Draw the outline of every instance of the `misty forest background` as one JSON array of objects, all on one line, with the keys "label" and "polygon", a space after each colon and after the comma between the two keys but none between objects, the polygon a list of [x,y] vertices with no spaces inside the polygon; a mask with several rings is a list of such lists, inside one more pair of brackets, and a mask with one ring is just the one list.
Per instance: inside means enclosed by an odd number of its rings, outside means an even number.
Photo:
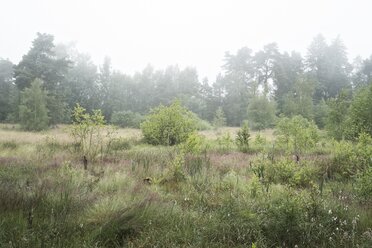
[{"label": "misty forest background", "polygon": [[[149,110],[161,104],[168,105],[177,97],[182,104],[201,118],[211,123],[222,118],[227,126],[240,126],[245,120],[249,120],[250,127],[258,130],[273,127],[276,117],[283,115],[288,117],[299,115],[315,122],[319,128],[327,128],[335,138],[354,137],[362,130],[368,133],[372,133],[367,126],[372,115],[370,108],[360,107],[366,109],[361,124],[357,114],[348,118],[347,113],[354,99],[363,88],[368,86],[372,79],[372,56],[368,58],[357,57],[351,64],[348,59],[346,48],[339,36],[329,43],[322,35],[316,36],[310,44],[307,53],[304,57],[296,52],[281,52],[276,43],[266,44],[261,51],[253,51],[246,46],[234,53],[226,52],[221,72],[213,82],[206,78],[199,80],[197,69],[192,67],[180,68],[176,65],[172,65],[163,70],[158,70],[149,65],[140,72],[130,75],[112,69],[110,58],[106,57],[100,66],[95,65],[88,54],[78,52],[73,45],[55,44],[53,35],[38,33],[30,49],[17,65],[6,59],[0,59],[0,122],[20,123],[25,130],[41,130],[59,123],[70,123],[72,111],[77,102],[89,112],[95,109],[101,109],[107,121],[124,127],[137,127]],[[32,115],[38,116],[38,123],[29,123]]]}]

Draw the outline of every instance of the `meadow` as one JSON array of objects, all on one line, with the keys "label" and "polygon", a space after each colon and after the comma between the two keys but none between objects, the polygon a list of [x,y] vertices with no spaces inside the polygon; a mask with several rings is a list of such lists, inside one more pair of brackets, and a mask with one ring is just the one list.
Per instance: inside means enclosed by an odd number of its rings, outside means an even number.
[{"label": "meadow", "polygon": [[70,134],[70,126],[62,125],[44,132],[22,132],[17,125],[0,124],[0,247],[372,247],[372,198],[371,194],[372,162],[372,139],[367,135],[354,142],[346,141],[335,141],[322,134],[316,146],[301,153],[297,159],[287,145],[281,144],[273,129],[251,133],[249,150],[242,152],[234,141],[238,128],[220,128],[216,130],[200,131],[184,144],[175,146],[154,146],[143,143],[140,129],[115,129],[109,141],[100,140],[107,148],[88,158],[85,170],[83,157]]}]

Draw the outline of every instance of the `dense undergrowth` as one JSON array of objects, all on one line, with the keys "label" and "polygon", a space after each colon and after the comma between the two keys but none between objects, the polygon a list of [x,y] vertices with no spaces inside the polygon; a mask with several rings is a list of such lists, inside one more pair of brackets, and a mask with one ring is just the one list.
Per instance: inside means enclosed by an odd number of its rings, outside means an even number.
[{"label": "dense undergrowth", "polygon": [[233,137],[221,133],[217,139],[204,138],[194,133],[185,143],[173,147],[149,146],[136,139],[116,138],[110,145],[110,150],[98,159],[88,161],[88,169],[84,170],[82,155],[77,152],[73,143],[49,137],[42,142],[30,143],[21,140],[0,142],[0,247],[7,247],[318,247],[372,247],[372,142],[370,137],[363,135],[355,143],[331,141],[321,137],[316,146],[303,152],[294,159],[293,152],[268,140],[261,135],[251,139],[249,147],[245,147],[245,154],[237,147]]}]

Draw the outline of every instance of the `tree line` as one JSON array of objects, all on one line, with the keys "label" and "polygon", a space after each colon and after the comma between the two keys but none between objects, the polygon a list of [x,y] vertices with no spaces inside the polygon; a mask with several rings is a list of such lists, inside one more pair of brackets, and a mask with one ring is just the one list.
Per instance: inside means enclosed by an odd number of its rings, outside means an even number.
[{"label": "tree line", "polygon": [[[52,125],[71,122],[71,112],[77,103],[89,112],[100,108],[106,120],[126,126],[138,126],[150,109],[154,108],[161,104],[168,105],[176,98],[186,107],[202,119],[212,122],[218,117],[223,118],[228,126],[239,126],[247,119],[253,129],[264,129],[272,126],[278,116],[292,117],[298,115],[313,121],[321,128],[328,127],[338,139],[363,130],[368,132],[372,109],[368,100],[371,96],[372,66],[372,55],[365,59],[358,57],[351,64],[347,57],[347,50],[339,36],[329,43],[322,35],[316,36],[311,43],[305,56],[295,52],[280,52],[276,43],[266,44],[260,52],[244,47],[234,53],[226,52],[220,74],[210,83],[207,78],[199,79],[196,68],[188,67],[181,69],[176,64],[159,71],[149,65],[140,72],[130,75],[112,69],[110,58],[106,57],[100,66],[95,65],[89,56],[76,50],[73,45],[55,44],[53,35],[38,33],[30,49],[17,65],[6,59],[0,59],[0,122],[20,122],[26,129],[41,130]],[[348,130],[351,123],[355,125],[355,131]],[[358,119],[362,124],[358,124],[352,119]]]}]

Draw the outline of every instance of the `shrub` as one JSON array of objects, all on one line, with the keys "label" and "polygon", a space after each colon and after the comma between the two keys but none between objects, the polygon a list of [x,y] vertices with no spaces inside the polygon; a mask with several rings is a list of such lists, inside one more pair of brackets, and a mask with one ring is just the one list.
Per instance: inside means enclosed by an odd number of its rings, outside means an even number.
[{"label": "shrub", "polygon": [[270,184],[270,183],[287,185],[292,186],[303,188],[308,188],[313,186],[314,182],[318,182],[320,174],[319,166],[318,168],[312,164],[302,163],[299,166],[294,160],[285,160],[283,159],[272,163],[266,160],[259,161],[258,165],[253,168],[253,172],[260,178],[262,182]]},{"label": "shrub", "polygon": [[294,177],[297,165],[292,161],[281,160],[277,162],[270,165],[267,165],[266,172],[267,176],[267,180],[271,183],[289,184],[289,183],[293,178]]},{"label": "shrub", "polygon": [[319,177],[319,168],[313,165],[307,165],[299,167],[298,167],[293,176],[291,183],[292,184],[298,187],[303,187],[303,188],[312,186],[314,182],[317,182]]},{"label": "shrub", "polygon": [[263,136],[259,134],[257,134],[255,138],[253,143],[255,147],[254,150],[259,151],[263,151],[266,147],[268,143],[268,142],[265,136]]},{"label": "shrub", "polygon": [[327,167],[329,175],[338,179],[349,179],[354,176],[366,170],[372,166],[372,140],[370,136],[362,132],[359,137],[357,145],[355,145],[351,142],[345,141],[335,142],[334,153],[331,164]]},{"label": "shrub", "polygon": [[371,102],[372,94],[372,83],[370,85],[364,88],[357,93],[351,104],[349,111],[349,116],[347,134],[352,138],[358,137],[360,133],[365,132],[372,136],[372,100]]},{"label": "shrub", "polygon": [[210,130],[214,128],[212,126],[208,121],[201,119],[195,115],[196,122],[196,126],[197,130],[201,131],[206,130]]},{"label": "shrub", "polygon": [[235,140],[239,150],[242,152],[246,153],[249,152],[249,146],[250,134],[248,124],[246,121],[243,125],[243,126],[237,133],[236,140]]},{"label": "shrub", "polygon": [[372,167],[363,173],[360,173],[357,178],[355,186],[358,197],[363,201],[369,203],[367,202],[372,202]]},{"label": "shrub", "polygon": [[329,109],[327,119],[326,117],[325,127],[330,135],[337,140],[340,140],[344,138],[346,133],[347,128],[350,128],[346,125],[350,104],[349,94],[345,91],[341,91],[336,98],[329,99],[328,102]]},{"label": "shrub", "polygon": [[70,130],[70,134],[73,138],[76,145],[77,143],[77,152],[81,153],[86,156],[93,161],[100,152],[102,157],[104,152],[108,152],[109,144],[111,143],[112,139],[113,130],[104,127],[105,122],[104,117],[100,110],[94,110],[92,114],[86,113],[86,110],[78,104],[74,109],[73,116],[73,124]]},{"label": "shrub", "polygon": [[186,141],[186,142],[181,145],[181,149],[185,155],[185,167],[187,171],[190,175],[194,175],[199,172],[205,167],[209,167],[209,159],[207,155],[208,144],[207,143],[204,136],[200,135],[199,134],[195,132],[190,135]]},{"label": "shrub", "polygon": [[115,125],[123,128],[127,127],[134,128],[138,128],[140,127],[140,123],[144,120],[143,116],[138,113],[134,113],[131,111],[121,111],[119,112],[113,112],[111,119],[111,123]]},{"label": "shrub", "polygon": [[308,121],[308,120],[301,116],[295,116],[291,118],[282,117],[278,123],[276,127],[277,129],[275,134],[278,136],[279,143],[285,145],[289,151],[296,153],[300,153],[312,148],[314,148],[319,139],[317,126],[312,122]]},{"label": "shrub", "polygon": [[219,152],[223,153],[227,153],[231,151],[233,143],[233,139],[231,138],[230,133],[227,132],[222,135],[222,136],[217,138],[218,148]]},{"label": "shrub", "polygon": [[179,101],[176,101],[167,107],[165,106],[160,106],[156,108],[151,111],[150,115],[147,116],[145,121],[141,125],[141,129],[144,136],[145,141],[150,144],[157,145],[163,145],[170,146],[178,144],[185,141],[192,132],[196,130],[196,122],[194,118],[192,113],[185,108],[180,105]]}]

